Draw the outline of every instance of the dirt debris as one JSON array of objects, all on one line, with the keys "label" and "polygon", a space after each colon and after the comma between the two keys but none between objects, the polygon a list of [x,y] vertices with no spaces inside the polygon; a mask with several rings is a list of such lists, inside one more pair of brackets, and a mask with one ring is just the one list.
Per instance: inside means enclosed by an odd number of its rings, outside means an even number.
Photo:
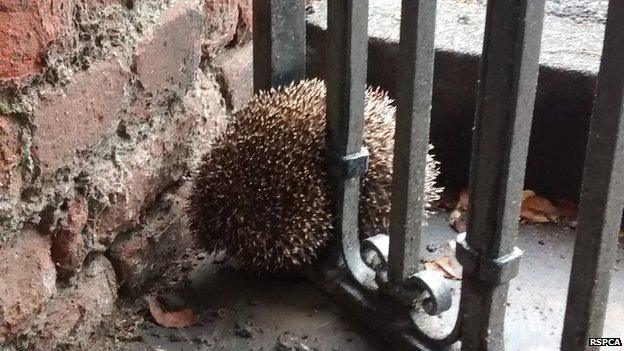
[{"label": "dirt debris", "polygon": [[303,343],[301,339],[308,339],[305,337],[300,338],[288,332],[286,332],[278,337],[276,347],[276,351],[312,351],[316,349],[310,347]]},{"label": "dirt debris", "polygon": [[243,338],[252,338],[254,335],[255,331],[250,321],[240,321],[235,324],[234,331],[235,335],[236,335]]}]

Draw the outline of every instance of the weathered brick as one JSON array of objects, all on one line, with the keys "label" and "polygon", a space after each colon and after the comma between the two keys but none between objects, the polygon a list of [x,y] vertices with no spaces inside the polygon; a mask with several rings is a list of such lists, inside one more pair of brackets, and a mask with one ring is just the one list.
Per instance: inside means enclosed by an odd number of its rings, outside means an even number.
[{"label": "weathered brick", "polygon": [[165,265],[169,264],[171,259],[191,245],[192,240],[186,223],[184,204],[188,189],[188,184],[177,192],[164,194],[160,200],[144,218],[142,226],[136,230],[120,235],[111,246],[108,251],[120,283],[126,292],[132,294],[140,294],[146,285]]},{"label": "weathered brick", "polygon": [[0,249],[0,342],[11,337],[24,328],[30,318],[40,311],[45,303],[56,291],[56,272],[50,256],[50,244],[48,239],[32,231],[26,231],[12,242]]},{"label": "weathered brick", "polygon": [[35,109],[35,115],[37,127],[33,137],[33,145],[41,167],[44,172],[51,172],[62,166],[70,163],[76,152],[87,149],[102,137],[113,133],[116,128],[120,113],[124,110],[126,103],[125,91],[128,75],[117,59],[111,59],[106,61],[95,62],[88,70],[77,73],[63,91],[56,90],[45,92],[42,100]]},{"label": "weathered brick", "polygon": [[[158,174],[147,168],[134,168],[127,174],[118,193],[112,193],[113,200],[97,220],[96,237],[98,243],[107,246],[111,244],[115,238],[117,234],[135,226],[139,223],[142,210],[145,206],[149,206],[162,191],[173,181],[170,169],[164,170],[162,174]],[[137,153],[136,157],[143,157],[144,153]],[[130,162],[141,162],[137,159]],[[152,160],[152,162],[160,162],[160,160]]]},{"label": "weathered brick", "polygon": [[172,7],[166,10],[158,20],[156,27],[150,35],[136,48],[135,61],[136,72],[143,88],[149,93],[153,94],[161,90],[172,90],[176,92],[185,92],[189,87],[200,62],[201,54],[201,41],[203,17],[196,1],[182,0],[174,3]]},{"label": "weathered brick", "polygon": [[239,16],[236,30],[236,34],[234,40],[236,44],[242,44],[251,40],[252,36],[253,27],[253,23],[252,0],[239,0],[238,6],[239,10]]},{"label": "weathered brick", "polygon": [[0,36],[2,43],[0,47],[0,79],[20,78],[40,72],[44,65],[43,57],[49,45],[64,31],[66,26],[70,23],[72,10],[70,0],[34,0],[30,1],[0,0]]},{"label": "weathered brick", "polygon": [[100,3],[106,5],[115,5],[117,4],[129,7],[131,7],[133,3],[133,0],[92,0],[95,2]]},{"label": "weathered brick", "polygon": [[54,235],[51,248],[52,258],[60,272],[63,274],[68,274],[73,273],[80,268],[87,254],[84,239],[82,235],[82,230],[88,218],[88,212],[85,199],[81,197],[77,197],[69,204],[66,217],[62,222],[59,229]]},{"label": "weathered brick", "polygon": [[[225,119],[225,112],[220,103],[221,95],[212,77],[205,77],[201,74],[195,86],[182,99],[173,116],[167,119],[167,125],[157,134],[152,134],[130,153],[120,156],[119,160],[124,166],[123,175],[119,175],[116,169],[105,167],[94,175],[94,182],[108,182],[112,179],[116,179],[113,192],[108,193],[107,197],[110,201],[102,211],[94,211],[91,222],[97,223],[95,241],[106,246],[110,245],[118,233],[136,226],[139,222],[142,212],[154,202],[157,196],[188,173],[191,166],[208,147],[207,145],[222,129]],[[106,188],[102,184],[101,189]]]},{"label": "weathered brick", "polygon": [[58,295],[47,303],[43,311],[29,328],[36,336],[29,341],[29,349],[40,350],[53,350],[55,346],[60,344],[64,346],[78,346],[87,341],[93,329],[101,323],[103,316],[110,314],[114,308],[117,286],[114,272],[110,263],[107,259],[98,255],[85,269],[72,287],[65,290],[60,291]]},{"label": "weathered brick", "polygon": [[239,19],[239,4],[240,0],[215,0],[211,1],[206,1],[204,5],[204,12],[206,15],[204,34],[205,32],[204,49],[205,54],[211,54],[217,51],[232,41],[236,35]]},{"label": "weathered brick", "polygon": [[0,115],[0,188],[5,188],[9,186],[11,182],[14,167],[16,167],[19,162],[20,145],[19,144],[19,134],[17,126],[15,126],[7,116]]},{"label": "weathered brick", "polygon": [[250,43],[246,45],[228,50],[223,52],[213,60],[212,66],[217,72],[218,78],[221,84],[222,93],[229,106],[234,109],[240,109],[252,99],[253,95],[253,68],[251,60],[252,52],[252,45]]}]

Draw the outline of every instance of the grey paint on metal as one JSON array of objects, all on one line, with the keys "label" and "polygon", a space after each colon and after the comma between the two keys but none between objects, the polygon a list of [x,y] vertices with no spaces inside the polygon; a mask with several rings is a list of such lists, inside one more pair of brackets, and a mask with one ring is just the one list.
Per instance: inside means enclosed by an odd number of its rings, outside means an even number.
[{"label": "grey paint on metal", "polygon": [[[362,135],[367,63],[367,34],[368,0],[328,0],[327,93],[327,114],[328,136],[327,140],[329,152],[338,157],[342,157],[362,152]],[[340,240],[342,252],[346,263],[354,279],[363,287],[370,290],[378,289],[375,280],[375,272],[365,264],[361,256],[357,222],[360,180],[359,176],[345,178],[336,178],[335,206],[336,210],[336,233]]]},{"label": "grey paint on metal", "polygon": [[306,74],[305,65],[306,59],[305,0],[253,0],[253,51],[254,91],[268,90],[273,87],[283,86],[304,79]]},{"label": "grey paint on metal", "polygon": [[434,63],[434,47],[436,8],[436,0],[402,0],[400,52],[398,58],[398,71],[403,73],[398,79],[397,94],[397,110],[393,167],[392,204],[390,223],[389,277],[392,282],[401,283],[419,271],[419,256],[421,231],[424,209],[424,199],[426,160],[428,150]]},{"label": "grey paint on metal", "polygon": [[589,350],[588,337],[602,337],[611,275],[615,260],[618,238],[619,226],[624,198],[622,172],[624,165],[624,71],[621,66],[624,59],[624,1],[610,1],[609,6],[601,67],[599,74],[593,114],[591,120],[581,193],[579,220],[568,294],[567,306],[562,341],[562,350]]},{"label": "grey paint on metal", "polygon": [[[481,75],[472,150],[470,183],[470,215],[466,240],[467,249],[479,255],[479,260],[489,260],[494,261],[515,251],[522,186],[535,97],[544,9],[544,0],[502,0],[488,2],[484,45],[481,65]],[[508,282],[494,282],[481,279],[479,269],[484,265],[479,264],[471,269],[464,267],[464,277],[462,285],[461,314],[463,319],[462,350],[504,350],[504,319],[508,288]],[[507,262],[508,267],[514,262]]]}]

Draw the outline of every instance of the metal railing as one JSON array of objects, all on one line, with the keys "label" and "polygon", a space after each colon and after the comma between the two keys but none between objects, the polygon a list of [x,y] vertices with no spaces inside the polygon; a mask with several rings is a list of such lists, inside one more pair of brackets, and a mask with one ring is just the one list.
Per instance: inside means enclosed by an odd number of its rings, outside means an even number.
[{"label": "metal railing", "polygon": [[[458,236],[455,255],[464,268],[458,317],[454,328],[441,338],[426,334],[413,317],[414,301],[419,301],[427,313],[437,315],[451,307],[451,293],[443,277],[421,269],[419,259],[426,155],[428,146],[434,63],[435,0],[402,0],[398,87],[390,234],[377,236],[360,243],[357,230],[358,198],[362,166],[368,155],[362,144],[364,98],[366,81],[368,0],[328,0],[327,89],[328,148],[334,165],[344,176],[336,179],[337,257],[326,261],[318,273],[310,273],[334,295],[346,296],[347,305],[366,322],[406,349],[442,349],[460,341],[463,350],[504,350],[504,319],[509,281],[517,275],[522,252],[515,246],[522,189],[538,74],[538,61],[544,12],[544,0],[489,0],[488,4],[470,173],[470,214],[467,234]],[[565,350],[589,350],[587,338],[602,335],[611,271],[614,264],[623,199],[624,133],[622,122],[624,97],[624,1],[610,1],[603,52],[586,156],[577,239],[573,261],[561,347]],[[257,91],[305,78],[305,0],[254,0],[254,83]],[[367,255],[377,255],[376,264],[364,263]]]}]

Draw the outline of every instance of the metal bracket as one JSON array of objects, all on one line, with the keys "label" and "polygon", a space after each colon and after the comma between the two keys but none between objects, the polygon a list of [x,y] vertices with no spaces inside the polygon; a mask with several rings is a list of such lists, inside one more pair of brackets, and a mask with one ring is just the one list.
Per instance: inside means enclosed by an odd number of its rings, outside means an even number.
[{"label": "metal bracket", "polygon": [[423,307],[426,312],[431,315],[437,315],[451,308],[452,300],[451,287],[440,272],[428,271],[421,271],[411,276],[402,284],[389,284],[388,274],[387,270],[389,246],[389,236],[384,234],[380,234],[363,240],[361,248],[362,258],[367,265],[376,272],[376,281],[380,287],[385,287],[385,291],[402,305],[412,307],[425,292],[428,296],[423,301]]},{"label": "metal bracket", "polygon": [[518,273],[519,269],[520,259],[523,253],[517,246],[509,254],[496,258],[487,257],[477,252],[470,247],[466,240],[466,234],[463,233],[457,236],[456,255],[457,259],[466,271],[476,276],[481,280],[492,285],[500,285],[513,279]]},{"label": "metal bracket", "polygon": [[387,270],[389,249],[389,236],[384,234],[380,234],[363,240],[361,248],[361,255],[365,264],[375,271],[375,281],[379,287],[386,286],[389,280]]},{"label": "metal bracket", "polygon": [[363,146],[359,152],[354,153],[342,156],[330,151],[327,155],[327,159],[329,167],[329,171],[331,175],[337,178],[344,179],[355,178],[353,177],[363,176],[366,172],[368,165],[369,151],[365,148]]},{"label": "metal bracket", "polygon": [[429,315],[438,315],[450,309],[452,302],[451,286],[441,273],[435,271],[423,270],[409,277],[406,282],[408,286],[412,285],[417,288],[427,292],[429,296],[423,301],[423,307]]},{"label": "metal bracket", "polygon": [[361,248],[362,256],[365,263],[370,267],[376,271],[383,270],[387,268],[389,248],[389,236],[384,234],[380,234],[363,240]]},{"label": "metal bracket", "polygon": [[430,315],[438,315],[450,309],[452,302],[452,294],[450,285],[441,273],[435,271],[423,270],[411,276],[402,284],[391,285],[387,290],[388,294],[404,306],[413,307],[417,304],[418,300],[423,297],[423,293],[427,294],[422,303],[425,312]]}]

